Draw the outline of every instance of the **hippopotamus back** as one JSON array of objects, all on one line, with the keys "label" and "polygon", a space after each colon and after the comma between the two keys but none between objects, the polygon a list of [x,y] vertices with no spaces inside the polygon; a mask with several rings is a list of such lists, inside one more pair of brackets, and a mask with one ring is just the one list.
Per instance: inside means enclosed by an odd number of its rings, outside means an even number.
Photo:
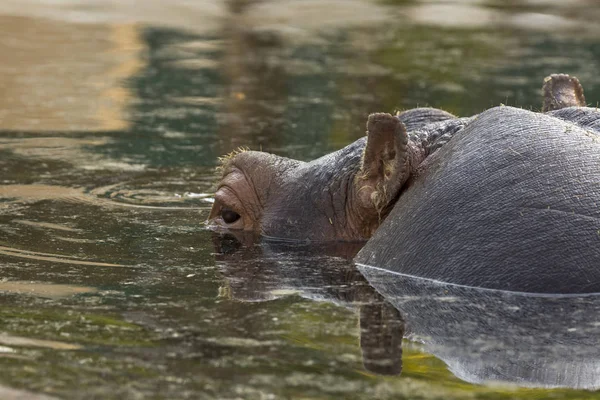
[{"label": "hippopotamus back", "polygon": [[426,161],[378,230],[356,257],[357,263],[424,278],[462,285],[521,292],[552,293],[581,293],[600,292],[600,137],[596,131],[552,116],[509,107],[497,107],[484,112]]}]

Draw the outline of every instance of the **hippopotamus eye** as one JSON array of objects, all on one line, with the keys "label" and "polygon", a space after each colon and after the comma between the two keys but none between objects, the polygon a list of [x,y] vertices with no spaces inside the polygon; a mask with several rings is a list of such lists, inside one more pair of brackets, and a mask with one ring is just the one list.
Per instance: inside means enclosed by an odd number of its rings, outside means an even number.
[{"label": "hippopotamus eye", "polygon": [[239,214],[232,210],[227,208],[223,208],[221,211],[221,216],[224,222],[228,224],[231,224],[235,222],[240,218]]}]

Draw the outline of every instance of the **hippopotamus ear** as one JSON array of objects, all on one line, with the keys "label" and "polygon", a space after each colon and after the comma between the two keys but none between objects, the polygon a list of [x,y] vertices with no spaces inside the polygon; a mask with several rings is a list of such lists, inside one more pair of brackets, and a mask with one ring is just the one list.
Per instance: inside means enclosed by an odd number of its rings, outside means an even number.
[{"label": "hippopotamus ear", "polygon": [[568,107],[576,106],[583,107],[587,106],[582,86],[577,78],[564,74],[554,74],[545,78],[542,90],[543,94],[543,106],[542,111],[546,112]]},{"label": "hippopotamus ear", "polygon": [[367,126],[367,142],[365,147],[360,169],[354,183],[359,203],[364,208],[373,210],[380,216],[397,196],[402,186],[408,178],[411,172],[411,156],[406,129],[399,119],[389,114],[383,113],[369,115]]}]

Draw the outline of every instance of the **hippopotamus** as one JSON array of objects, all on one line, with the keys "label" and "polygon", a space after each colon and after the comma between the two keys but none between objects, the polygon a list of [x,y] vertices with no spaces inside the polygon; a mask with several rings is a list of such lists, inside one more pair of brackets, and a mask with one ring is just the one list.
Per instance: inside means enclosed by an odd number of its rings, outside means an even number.
[{"label": "hippopotamus", "polygon": [[211,226],[220,229],[258,232],[266,238],[309,241],[361,241],[366,243],[355,259],[356,264],[384,269],[397,273],[460,285],[520,292],[549,293],[588,293],[600,291],[600,109],[587,107],[582,87],[576,78],[561,74],[546,77],[543,87],[543,109],[537,112],[505,106],[494,107],[472,117],[460,118],[439,109],[418,108],[391,115],[383,112],[368,116],[366,136],[337,151],[310,162],[304,162],[255,151],[236,151],[222,159],[221,174],[209,220]]}]

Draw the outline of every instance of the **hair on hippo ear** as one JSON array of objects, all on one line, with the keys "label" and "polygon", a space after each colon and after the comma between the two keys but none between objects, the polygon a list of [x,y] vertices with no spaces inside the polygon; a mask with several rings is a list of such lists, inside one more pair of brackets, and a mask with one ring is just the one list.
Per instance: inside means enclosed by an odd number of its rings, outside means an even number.
[{"label": "hair on hippo ear", "polygon": [[372,209],[381,217],[383,212],[397,196],[401,188],[412,172],[414,150],[409,144],[407,132],[403,124],[398,118],[386,113],[376,113],[369,116],[367,124],[367,140],[362,159],[361,166],[354,183],[359,201],[362,207]]},{"label": "hair on hippo ear", "polygon": [[543,95],[543,105],[542,112],[546,112],[574,106],[585,107],[587,104],[584,95],[583,88],[578,79],[565,74],[552,74],[544,79],[542,91]]}]

